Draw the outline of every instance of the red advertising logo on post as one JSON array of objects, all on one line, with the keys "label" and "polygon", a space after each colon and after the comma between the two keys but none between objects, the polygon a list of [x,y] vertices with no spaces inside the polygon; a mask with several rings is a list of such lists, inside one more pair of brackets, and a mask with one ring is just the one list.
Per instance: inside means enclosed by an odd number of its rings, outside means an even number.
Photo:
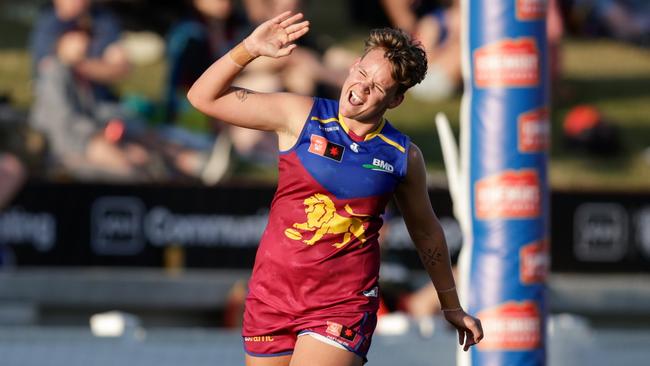
[{"label": "red advertising logo on post", "polygon": [[519,253],[520,267],[520,282],[527,285],[545,282],[549,271],[550,263],[548,240],[542,239],[522,246]]},{"label": "red advertising logo on post", "polygon": [[540,20],[544,18],[546,14],[547,0],[516,0],[516,19],[522,21]]},{"label": "red advertising logo on post", "polygon": [[539,51],[534,38],[528,37],[523,37],[518,39],[506,39],[477,49],[474,53],[474,63],[475,83],[478,88],[497,87],[529,87],[538,85],[540,81],[540,58]]},{"label": "red advertising logo on post", "polygon": [[520,152],[527,153],[542,152],[547,150],[549,145],[550,127],[548,115],[548,109],[543,107],[520,114],[517,119],[518,131],[518,149]]},{"label": "red advertising logo on post", "polygon": [[541,193],[538,174],[536,170],[532,169],[526,169],[519,171],[510,170],[497,175],[491,176],[478,181],[475,185],[475,208],[477,219],[483,219],[533,218],[540,215]]},{"label": "red advertising logo on post", "polygon": [[484,331],[487,336],[478,344],[479,350],[502,350],[517,351],[537,349],[540,346],[542,337],[542,330],[539,310],[535,303],[531,300],[520,302],[510,301],[493,308],[479,312],[477,315],[481,320]]}]

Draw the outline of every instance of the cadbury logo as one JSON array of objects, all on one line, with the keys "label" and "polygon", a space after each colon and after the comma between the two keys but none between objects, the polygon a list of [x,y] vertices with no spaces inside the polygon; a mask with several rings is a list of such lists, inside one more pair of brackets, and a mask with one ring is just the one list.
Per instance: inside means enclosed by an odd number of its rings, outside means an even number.
[{"label": "cadbury logo", "polygon": [[527,284],[543,283],[546,279],[549,270],[550,262],[548,251],[548,240],[540,240],[522,246],[519,253],[520,259],[520,280],[522,284]]},{"label": "cadbury logo", "polygon": [[530,218],[540,216],[541,195],[538,174],[533,168],[520,171],[507,171],[500,174],[488,177],[478,181],[475,185],[475,208],[477,219],[518,218]]},{"label": "cadbury logo", "polygon": [[539,311],[536,305],[533,301],[526,301],[520,302],[510,301],[493,308],[482,311],[477,314],[481,321],[486,334],[490,334],[477,346],[482,350],[528,350],[537,348],[541,343],[541,321]]},{"label": "cadbury logo", "polygon": [[515,40],[511,39],[506,39],[477,49],[474,53],[474,67],[475,83],[478,88],[497,87],[529,87],[538,85],[540,81],[540,61],[539,52],[534,38],[524,37]]},{"label": "cadbury logo", "polygon": [[517,119],[518,133],[518,151],[525,153],[543,152],[548,148],[549,144],[550,126],[548,116],[548,111],[546,107],[543,107],[520,114]]},{"label": "cadbury logo", "polygon": [[523,21],[540,20],[544,18],[546,14],[547,0],[516,0],[516,16],[517,20]]}]

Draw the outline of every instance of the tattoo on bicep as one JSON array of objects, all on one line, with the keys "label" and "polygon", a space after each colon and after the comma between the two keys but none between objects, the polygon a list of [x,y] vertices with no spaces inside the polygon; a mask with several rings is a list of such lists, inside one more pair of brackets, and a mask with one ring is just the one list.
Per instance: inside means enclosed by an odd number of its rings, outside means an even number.
[{"label": "tattoo on bicep", "polygon": [[424,265],[428,267],[431,266],[431,267],[435,266],[443,260],[443,253],[437,248],[433,249],[431,248],[427,248],[419,252],[420,257]]},{"label": "tattoo on bicep", "polygon": [[244,102],[248,97],[249,94],[253,94],[253,91],[243,88],[235,88],[235,95],[240,102]]}]

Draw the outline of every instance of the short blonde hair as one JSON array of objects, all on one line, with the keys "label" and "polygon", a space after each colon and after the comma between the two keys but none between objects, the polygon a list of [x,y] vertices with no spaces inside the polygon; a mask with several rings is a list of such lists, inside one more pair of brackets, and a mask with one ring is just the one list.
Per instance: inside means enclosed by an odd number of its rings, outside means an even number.
[{"label": "short blonde hair", "polygon": [[393,67],[392,74],[393,79],[398,83],[398,94],[406,92],[409,88],[422,81],[426,75],[427,67],[427,63],[426,54],[420,42],[414,40],[405,32],[401,30],[392,28],[382,28],[378,29],[373,29],[365,43],[364,56],[373,49],[383,49],[385,52],[384,57],[390,61]]}]

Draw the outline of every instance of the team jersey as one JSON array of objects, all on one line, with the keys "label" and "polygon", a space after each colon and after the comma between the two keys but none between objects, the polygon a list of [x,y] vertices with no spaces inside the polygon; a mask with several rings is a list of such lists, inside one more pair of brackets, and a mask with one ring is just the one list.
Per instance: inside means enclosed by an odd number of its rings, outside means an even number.
[{"label": "team jersey", "polygon": [[287,314],[306,317],[321,310],[334,314],[349,312],[375,312],[378,307],[378,277],[380,257],[378,238],[384,210],[393,193],[406,174],[409,139],[384,120],[375,131],[362,138],[355,135],[344,123],[338,112],[338,102],[315,97],[314,104],[296,144],[290,149],[280,153],[278,187],[272,203],[267,227],[260,242],[249,287],[249,297]]}]

